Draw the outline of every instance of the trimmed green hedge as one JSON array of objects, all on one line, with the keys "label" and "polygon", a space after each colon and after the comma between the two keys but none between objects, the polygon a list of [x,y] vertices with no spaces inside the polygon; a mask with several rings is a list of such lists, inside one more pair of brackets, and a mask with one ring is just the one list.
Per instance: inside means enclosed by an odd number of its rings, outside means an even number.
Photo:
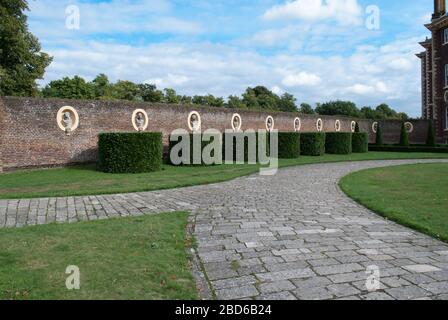
[{"label": "trimmed green hedge", "polygon": [[300,133],[296,132],[278,132],[278,158],[283,159],[294,159],[300,157]]},{"label": "trimmed green hedge", "polygon": [[409,146],[409,135],[406,128],[404,121],[401,126],[400,139],[400,143],[398,143],[402,146]]},{"label": "trimmed green hedge", "polygon": [[[235,162],[243,159],[237,159],[237,148],[240,148],[241,144],[243,144],[243,153],[244,163],[249,163],[249,160],[254,160],[258,163],[260,161],[258,152],[259,142],[259,132],[255,132],[253,138],[251,139],[255,139],[255,149],[256,159],[249,159],[249,138],[248,133],[239,132],[231,133],[223,133],[223,147],[222,152],[224,161],[228,161]],[[233,154],[227,154],[225,148],[226,150],[226,141],[231,138],[233,142]],[[270,138],[268,132],[265,133],[266,137],[266,155],[269,156],[269,144],[270,146],[269,140]]]},{"label": "trimmed green hedge", "polygon": [[321,156],[325,154],[325,146],[326,134],[321,132],[316,133],[301,133],[300,138],[301,155],[314,156]]},{"label": "trimmed green hedge", "polygon": [[352,154],[352,133],[344,132],[332,132],[330,133],[326,133],[325,152],[329,154]]},{"label": "trimmed green hedge", "polygon": [[352,134],[352,152],[355,153],[367,153],[369,149],[369,145],[368,140],[369,138],[367,133],[356,132]]},{"label": "trimmed green hedge", "polygon": [[420,146],[409,146],[387,145],[380,146],[374,145],[369,145],[369,151],[376,151],[397,152],[419,152],[440,153],[448,153],[448,148],[446,147],[429,147],[424,145]]},{"label": "trimmed green hedge", "polygon": [[[202,156],[205,148],[214,142],[215,137],[217,136],[209,135],[206,137],[208,141],[204,141],[204,134],[200,133],[190,133],[182,135],[176,135],[177,139],[171,135],[169,139],[169,144],[168,163],[172,165],[190,165],[194,166],[195,165],[201,166],[210,165],[214,164],[206,164]],[[178,155],[184,160],[182,163],[178,164],[173,163],[171,156],[171,152],[174,146],[181,142],[180,141],[189,140],[190,148],[190,155],[185,155],[185,159],[181,153]],[[215,156],[214,150],[208,150],[213,152],[209,153],[213,157]],[[222,158],[221,155],[215,155],[219,157],[220,162]],[[219,150],[221,150],[221,141],[219,144]],[[200,141],[200,150],[196,150],[199,145]],[[196,152],[196,158],[194,157]]]},{"label": "trimmed green hedge", "polygon": [[435,147],[436,145],[436,136],[434,127],[433,122],[432,120],[429,120],[428,123],[427,137],[426,141],[426,145],[429,147]]},{"label": "trimmed green hedge", "polygon": [[162,168],[163,147],[162,140],[162,134],[153,132],[138,133],[103,133],[99,134],[98,150],[99,156],[98,167],[100,171],[111,173],[138,173],[158,171]]}]

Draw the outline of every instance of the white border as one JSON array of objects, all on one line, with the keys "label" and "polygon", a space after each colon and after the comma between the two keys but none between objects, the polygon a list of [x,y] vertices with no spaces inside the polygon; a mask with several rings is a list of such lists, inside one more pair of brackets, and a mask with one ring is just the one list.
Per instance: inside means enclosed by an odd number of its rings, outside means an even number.
[{"label": "white border", "polygon": [[[322,132],[324,128],[324,124],[322,119],[320,118],[318,118],[316,122],[316,128],[318,132]],[[320,125],[320,130],[319,128]]]},{"label": "white border", "polygon": [[[236,113],[234,114],[233,115],[231,121],[231,125],[233,130],[236,131],[240,131],[242,126],[242,120],[241,116],[237,113]],[[239,125],[236,129],[234,125],[234,120],[235,118],[239,118]]]},{"label": "white border", "polygon": [[[200,114],[196,111],[192,111],[188,116],[187,122],[188,124],[189,129],[193,132],[200,132],[202,127],[202,123]],[[197,115],[199,124],[199,128],[196,130],[195,131],[191,124],[191,119],[192,115]]]},{"label": "white border", "polygon": [[[275,129],[275,122],[273,117],[272,116],[268,116],[265,121],[266,130],[270,132],[271,131]],[[269,128],[268,125],[268,120],[271,119],[272,119],[272,128]]]},{"label": "white border", "polygon": [[74,122],[71,129],[71,132],[75,131],[78,128],[79,124],[79,116],[77,110],[70,106],[64,106],[59,109],[57,114],[56,119],[58,126],[61,130],[65,132],[66,130],[62,123],[63,115],[66,111],[67,111],[71,112],[74,116]]},{"label": "white border", "polygon": [[352,121],[351,124],[351,131],[353,134],[356,130],[356,123],[357,125],[356,121]]},{"label": "white border", "polygon": [[[414,125],[410,122],[405,122],[404,124],[406,129],[408,133],[412,133],[414,130]],[[407,125],[411,126],[410,127],[409,131],[406,126]]]},{"label": "white border", "polygon": [[336,120],[335,123],[335,128],[336,132],[340,132],[341,130],[341,124],[340,120]]},{"label": "white border", "polygon": [[144,131],[148,128],[149,124],[149,118],[146,111],[142,109],[137,109],[133,112],[131,120],[133,126],[136,131],[140,131],[136,122],[136,117],[138,113],[142,113],[144,115],[145,119],[145,123],[143,127],[142,131]]},{"label": "white border", "polygon": [[372,123],[372,131],[375,133],[377,133],[377,129],[374,128],[376,127],[380,124],[376,121]]},{"label": "white border", "polygon": [[[294,120],[294,128],[295,132],[297,132],[301,131],[301,119],[298,117],[297,116]],[[299,123],[298,128],[296,126],[296,121],[300,122]]]}]

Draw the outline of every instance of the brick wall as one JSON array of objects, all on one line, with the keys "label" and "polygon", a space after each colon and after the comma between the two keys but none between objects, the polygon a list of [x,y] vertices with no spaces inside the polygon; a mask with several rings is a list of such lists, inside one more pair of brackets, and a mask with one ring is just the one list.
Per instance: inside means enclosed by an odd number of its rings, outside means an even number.
[{"label": "brick wall", "polygon": [[[233,113],[240,113],[242,120],[242,129],[265,129],[265,120],[268,115],[274,116],[276,130],[283,131],[294,131],[294,117],[300,117],[302,123],[301,132],[315,132],[317,118],[321,117],[324,122],[324,131],[335,132],[335,119],[341,120],[341,131],[350,131],[350,126],[353,119],[344,117],[314,116],[274,112],[261,112],[220,108],[209,108],[158,104],[138,103],[121,101],[117,102],[7,97],[2,97],[0,101],[0,140],[1,144],[0,163],[4,170],[22,168],[60,166],[74,163],[93,162],[97,157],[97,135],[102,132],[135,132],[131,119],[133,111],[138,108],[146,110],[150,119],[148,131],[157,131],[163,133],[165,146],[169,135],[174,129],[188,129],[187,117],[190,112],[196,110],[201,114],[203,130],[214,128],[220,130],[231,129],[231,121]],[[57,125],[56,116],[59,109],[64,106],[73,106],[77,111],[80,119],[79,128],[68,137]],[[401,125],[400,121],[387,121],[383,126],[386,143],[398,143]],[[425,142],[426,137],[427,121],[418,121],[413,123],[415,128],[410,140],[415,143]],[[370,133],[370,141],[374,143],[375,135],[371,129],[372,121],[364,120],[358,120],[361,130]]]}]

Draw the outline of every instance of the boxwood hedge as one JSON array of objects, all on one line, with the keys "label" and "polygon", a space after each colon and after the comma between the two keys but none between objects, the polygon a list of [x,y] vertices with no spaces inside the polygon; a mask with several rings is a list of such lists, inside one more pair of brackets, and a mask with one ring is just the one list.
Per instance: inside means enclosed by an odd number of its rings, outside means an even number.
[{"label": "boxwood hedge", "polygon": [[138,133],[99,133],[98,152],[99,159],[98,164],[98,169],[104,172],[113,173],[138,173],[158,171],[162,168],[163,147],[162,140],[162,134],[154,132],[142,132]]},{"label": "boxwood hedge", "polygon": [[[207,137],[201,133],[189,133],[181,135],[171,136],[170,135],[169,144],[168,162],[172,165],[195,165],[202,166],[209,165],[209,163],[205,163],[202,156],[205,148],[212,143],[214,143],[215,139],[218,138],[216,135],[207,135]],[[171,152],[174,146],[175,146],[182,141],[186,141],[184,139],[189,139],[190,149],[190,154],[185,156],[180,153],[178,156],[183,159],[182,163],[173,163]],[[215,151],[213,148],[210,153],[213,158],[215,155]],[[223,147],[221,146],[222,142],[220,139],[219,144],[219,151]],[[220,162],[222,158],[219,153],[219,161]],[[198,146],[200,145],[200,151]],[[219,138],[221,137],[219,134]]]},{"label": "boxwood hedge", "polygon": [[369,148],[368,144],[368,140],[369,138],[367,133],[355,132],[352,136],[352,152],[355,153],[367,153]]},{"label": "boxwood hedge", "polygon": [[321,156],[325,154],[325,146],[326,134],[321,132],[316,133],[301,133],[300,138],[300,146],[302,155],[315,156]]},{"label": "boxwood hedge", "polygon": [[326,133],[325,152],[329,154],[352,154],[352,132],[333,132],[331,133]]},{"label": "boxwood hedge", "polygon": [[282,159],[292,159],[300,157],[300,133],[296,132],[278,132],[278,157]]},{"label": "boxwood hedge", "polygon": [[[265,148],[265,153],[267,157],[269,154],[269,144],[270,138],[267,132],[263,133],[255,132],[249,139],[250,133],[248,132],[234,132],[227,132],[223,134],[223,160],[227,162],[234,162],[239,161],[244,159],[244,163],[248,163],[259,162],[260,160],[258,151],[259,147],[260,134],[264,134],[266,143]],[[232,145],[233,153],[228,150],[226,152],[226,143],[230,138],[232,141]],[[255,151],[255,157],[249,158],[249,144],[252,144],[253,151]],[[237,159],[237,149],[241,149],[243,153],[243,159]]]},{"label": "boxwood hedge", "polygon": [[413,145],[409,146],[389,145],[385,145],[379,146],[372,144],[373,145],[369,145],[369,151],[375,151],[396,152],[419,152],[440,153],[448,153],[448,147],[430,147],[423,145],[419,146]]}]

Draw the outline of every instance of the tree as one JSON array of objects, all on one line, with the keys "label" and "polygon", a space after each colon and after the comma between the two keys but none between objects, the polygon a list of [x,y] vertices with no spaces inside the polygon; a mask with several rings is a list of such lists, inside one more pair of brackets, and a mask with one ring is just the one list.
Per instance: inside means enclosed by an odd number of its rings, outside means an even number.
[{"label": "tree", "polygon": [[380,123],[378,123],[376,135],[376,145],[381,146],[383,145],[383,140],[382,129]]},{"label": "tree", "polygon": [[164,99],[165,103],[174,104],[179,104],[181,100],[181,96],[177,95],[176,91],[173,89],[169,88],[165,88],[164,91]]},{"label": "tree", "polygon": [[193,104],[198,105],[202,105],[202,106],[206,105],[205,97],[203,96],[195,95],[192,100]]},{"label": "tree", "polygon": [[130,81],[120,80],[112,86],[112,97],[115,99],[133,101],[138,100],[140,89],[138,85]]},{"label": "tree", "polygon": [[384,103],[376,107],[376,115],[377,119],[397,119],[397,113],[388,105]]},{"label": "tree", "polygon": [[260,104],[259,106],[258,100],[256,94],[254,90],[250,88],[248,88],[244,94],[243,92],[243,103],[250,109],[260,109]]},{"label": "tree", "polygon": [[204,97],[206,102],[204,103],[208,106],[215,107],[223,107],[225,102],[224,103],[224,99],[221,97],[214,97],[214,96],[210,94]]},{"label": "tree", "polygon": [[404,122],[403,122],[401,126],[400,141],[400,146],[409,146],[409,135]]},{"label": "tree", "polygon": [[228,97],[227,107],[236,109],[245,108],[247,107],[243,101],[242,101],[240,97],[232,95]]},{"label": "tree", "polygon": [[371,120],[377,119],[376,110],[372,109],[374,108],[369,107],[365,106],[367,107],[362,107],[360,111],[362,119],[363,118],[368,119],[373,119]]},{"label": "tree", "polygon": [[112,87],[107,76],[104,74],[100,74],[96,76],[96,77],[92,82],[93,89],[95,96],[96,99],[110,99],[112,96]]},{"label": "tree", "polygon": [[288,93],[284,93],[280,98],[279,100],[278,107],[279,110],[285,112],[297,112],[296,98],[292,95]]},{"label": "tree", "polygon": [[181,97],[181,104],[188,105],[193,104],[192,99],[192,97],[184,95],[184,96]]},{"label": "tree", "polygon": [[50,65],[52,58],[47,54],[41,51],[41,47],[37,38],[32,34],[28,30],[27,18],[23,11],[29,10],[27,0],[21,0],[7,1],[3,0],[0,3],[0,95],[30,96],[34,96],[38,94],[38,90],[36,82],[37,79],[42,79],[46,68]]},{"label": "tree", "polygon": [[338,115],[354,117],[360,117],[360,110],[356,107],[355,103],[348,101],[342,101],[338,100],[336,101],[331,101],[318,106],[315,111],[321,115]]},{"label": "tree", "polygon": [[307,103],[301,103],[299,110],[300,113],[305,114],[315,114],[315,112],[311,105]]},{"label": "tree", "polygon": [[66,77],[60,80],[51,81],[48,85],[46,85],[42,91],[43,97],[48,98],[80,99],[94,99],[95,95],[94,88],[92,84],[87,82],[82,78],[78,76],[72,78]]},{"label": "tree", "polygon": [[146,102],[148,102],[159,103],[163,101],[164,97],[164,95],[162,91],[157,89],[156,85],[152,84],[140,84],[138,85],[140,93],[139,94],[142,100]]},{"label": "tree", "polygon": [[426,143],[427,146],[434,147],[436,146],[436,137],[433,122],[434,121],[430,120],[428,122],[428,129]]}]

